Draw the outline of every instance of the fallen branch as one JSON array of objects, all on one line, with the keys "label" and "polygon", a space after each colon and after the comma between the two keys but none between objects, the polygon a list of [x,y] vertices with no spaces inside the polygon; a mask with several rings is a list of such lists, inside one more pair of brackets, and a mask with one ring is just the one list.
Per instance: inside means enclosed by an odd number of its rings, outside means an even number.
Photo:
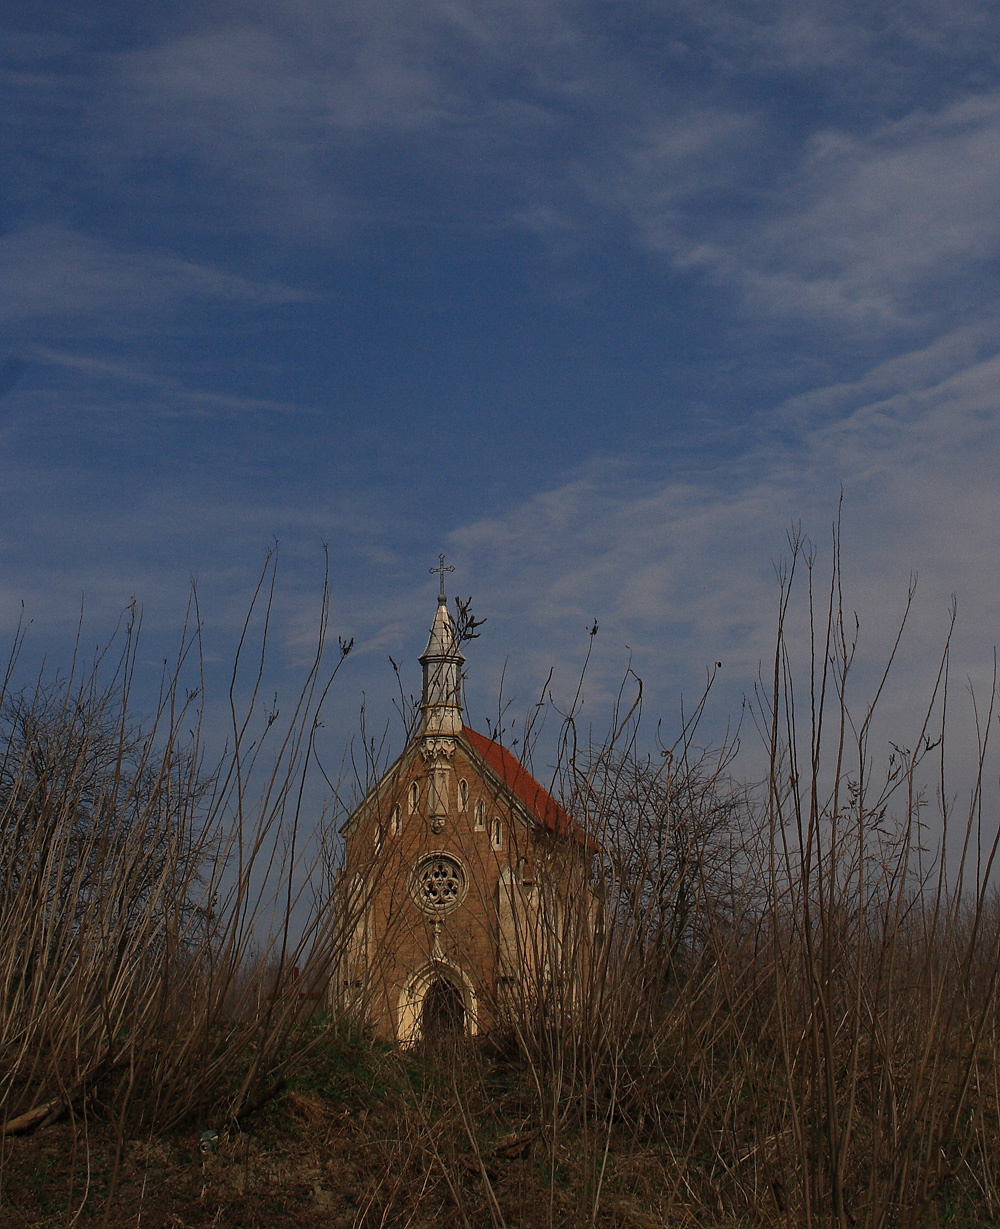
[{"label": "fallen branch", "polygon": [[73,1087],[63,1096],[52,1099],[0,1124],[0,1136],[26,1134],[34,1130],[45,1128],[59,1121],[68,1111],[73,1102],[86,1093],[90,1087],[114,1068],[115,1064],[106,1054],[93,1068],[77,1081]]},{"label": "fallen branch", "polygon": [[25,1134],[43,1125],[49,1125],[50,1115],[56,1115],[50,1119],[54,1123],[65,1111],[65,1103],[59,1098],[31,1109],[0,1125],[0,1134],[5,1136],[12,1135]]}]

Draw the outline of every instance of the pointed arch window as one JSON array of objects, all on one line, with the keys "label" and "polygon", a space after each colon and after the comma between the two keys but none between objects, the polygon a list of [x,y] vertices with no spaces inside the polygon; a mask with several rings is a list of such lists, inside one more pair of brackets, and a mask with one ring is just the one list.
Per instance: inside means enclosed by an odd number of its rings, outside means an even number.
[{"label": "pointed arch window", "polygon": [[375,831],[374,850],[376,857],[380,854],[382,850],[384,842],[384,825],[379,821],[375,826]]},{"label": "pointed arch window", "polygon": [[465,812],[468,808],[469,790],[467,780],[461,779],[458,784],[459,805],[461,811]]},{"label": "pointed arch window", "polygon": [[411,814],[416,812],[419,804],[419,784],[415,781],[410,785],[409,798],[409,810]]},{"label": "pointed arch window", "polygon": [[394,837],[400,835],[402,826],[401,809],[398,804],[393,807],[390,818],[390,826],[389,824],[390,835]]},{"label": "pointed arch window", "polygon": [[475,816],[474,831],[486,831],[486,805],[483,800],[479,800],[476,804],[475,809]]},{"label": "pointed arch window", "polygon": [[493,849],[500,850],[503,848],[503,825],[500,818],[494,817],[491,822],[490,829],[491,844]]}]

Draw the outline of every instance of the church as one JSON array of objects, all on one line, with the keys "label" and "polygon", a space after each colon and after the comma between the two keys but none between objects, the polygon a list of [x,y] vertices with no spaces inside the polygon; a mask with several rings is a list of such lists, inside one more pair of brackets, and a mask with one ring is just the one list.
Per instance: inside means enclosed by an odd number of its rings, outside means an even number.
[{"label": "church", "polygon": [[341,952],[329,988],[335,1010],[352,1012],[382,1036],[409,1045],[443,1031],[473,1034],[494,1028],[507,1012],[546,996],[564,1004],[578,992],[588,964],[597,910],[589,876],[594,846],[582,828],[503,745],[463,724],[463,658],[448,609],[442,557],[440,591],[426,648],[421,656],[422,688],[418,727],[398,758],[364,798],[341,829],[345,845],[336,898]]}]

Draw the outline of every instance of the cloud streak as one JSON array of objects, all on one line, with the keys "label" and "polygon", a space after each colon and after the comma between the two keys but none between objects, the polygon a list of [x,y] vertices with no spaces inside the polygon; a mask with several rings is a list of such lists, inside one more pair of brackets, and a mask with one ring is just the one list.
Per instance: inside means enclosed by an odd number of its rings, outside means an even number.
[{"label": "cloud streak", "polygon": [[[773,560],[797,520],[823,539],[844,485],[846,554],[857,601],[876,640],[885,636],[912,568],[922,572],[918,642],[932,645],[952,588],[978,624],[996,620],[1000,598],[984,560],[994,557],[1000,154],[996,5],[907,0],[887,11],[857,0],[598,5],[587,0],[289,0],[196,6],[185,1],[165,15],[136,16],[112,5],[95,36],[43,6],[54,38],[21,36],[0,85],[14,120],[0,137],[10,181],[10,228],[0,239],[0,320],[32,370],[3,400],[7,578],[38,609],[52,609],[83,588],[107,595],[180,591],[194,569],[228,592],[275,533],[304,576],[321,537],[330,538],[345,581],[341,607],[371,660],[424,630],[416,576],[449,531],[490,629],[474,655],[484,664],[531,632],[508,677],[530,694],[555,660],[570,678],[595,616],[610,649],[593,685],[610,696],[627,654],[662,690],[694,690],[717,659],[737,696],[768,652],[774,605]],[[427,440],[448,442],[447,459],[427,465]]]},{"label": "cloud streak", "polygon": [[[861,137],[831,129],[815,133],[803,149],[797,165],[785,169],[767,189],[757,182],[767,162],[761,121],[738,115],[680,116],[665,131],[651,131],[620,160],[605,167],[595,194],[627,215],[639,242],[685,269],[699,270],[740,294],[747,312],[798,318],[856,333],[874,329],[890,334],[920,327],[938,327],[994,301],[996,288],[988,271],[1000,248],[1000,95],[970,96],[932,115],[920,111]],[[729,216],[684,206],[714,189],[731,198],[749,190],[758,206]]]},{"label": "cloud streak", "polygon": [[76,322],[114,318],[119,329],[128,317],[171,311],[198,301],[215,301],[257,309],[304,301],[307,295],[276,283],[256,283],[227,271],[164,253],[141,249],[128,250],[55,223],[8,233],[0,239],[0,322],[72,316]]},{"label": "cloud streak", "polygon": [[726,663],[721,691],[736,708],[773,650],[777,595],[774,564],[787,550],[787,531],[801,523],[817,544],[823,568],[829,563],[829,535],[842,485],[844,494],[844,553],[847,602],[863,621],[859,671],[869,681],[891,642],[912,573],[920,576],[907,653],[916,674],[907,684],[910,699],[923,684],[943,641],[951,593],[957,594],[960,618],[955,660],[982,683],[992,667],[991,629],[1000,625],[1000,596],[991,562],[1000,552],[992,489],[997,433],[1000,428],[1000,354],[994,353],[922,388],[866,401],[864,380],[857,384],[853,410],[832,423],[800,429],[783,447],[772,440],[730,462],[653,480],[627,458],[593,465],[574,479],[506,512],[455,530],[454,545],[479,581],[481,606],[508,616],[522,610],[530,625],[527,653],[507,668],[510,687],[529,695],[554,661],[571,681],[590,620],[598,619],[606,654],[591,687],[599,705],[614,693],[628,651],[658,703],[672,704],[676,692],[695,693],[715,660]]}]

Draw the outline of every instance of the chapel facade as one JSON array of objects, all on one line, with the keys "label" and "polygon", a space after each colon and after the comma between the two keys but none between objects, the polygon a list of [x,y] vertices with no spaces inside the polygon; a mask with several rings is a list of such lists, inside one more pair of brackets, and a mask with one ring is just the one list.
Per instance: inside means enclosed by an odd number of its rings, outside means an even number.
[{"label": "chapel facade", "polygon": [[352,1011],[384,1037],[409,1045],[441,1030],[475,1033],[491,1029],[510,1005],[541,994],[574,995],[576,982],[585,975],[597,911],[588,876],[594,848],[579,825],[502,744],[467,727],[463,721],[462,670],[464,660],[448,610],[442,567],[440,593],[426,649],[421,656],[422,690],[418,729],[395,762],[368,793],[341,830],[345,843],[344,865],[338,880],[337,908],[342,930],[339,958],[329,986],[337,1009]]}]

